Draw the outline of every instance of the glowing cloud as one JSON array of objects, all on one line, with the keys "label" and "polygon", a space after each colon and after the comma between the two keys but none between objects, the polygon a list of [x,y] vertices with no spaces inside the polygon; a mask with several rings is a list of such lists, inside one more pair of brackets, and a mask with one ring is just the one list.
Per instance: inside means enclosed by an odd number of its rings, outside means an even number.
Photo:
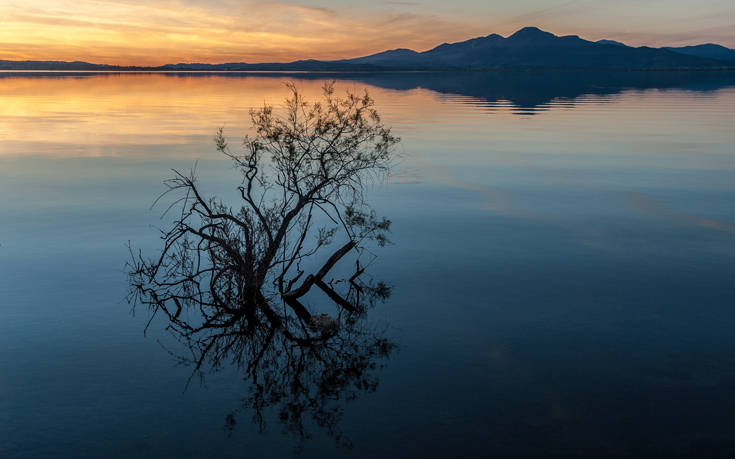
[{"label": "glowing cloud", "polygon": [[396,47],[424,50],[446,41],[456,41],[493,32],[507,34],[524,25],[537,25],[559,34],[577,33],[591,39],[608,38],[628,40],[632,44],[679,44],[683,42],[718,41],[726,45],[735,45],[735,6],[730,2],[706,0],[693,15],[689,3],[673,0],[658,11],[638,2],[623,0],[612,7],[609,3],[597,0],[495,2],[491,1],[457,0],[450,5],[436,0],[419,2],[403,1],[362,2],[348,5],[334,0],[316,2],[209,0],[171,0],[157,1],[127,0],[36,0],[30,5],[0,0],[0,59],[65,60],[83,60],[102,63],[153,65],[180,62],[250,62],[287,61],[306,58],[331,59],[353,57]]}]

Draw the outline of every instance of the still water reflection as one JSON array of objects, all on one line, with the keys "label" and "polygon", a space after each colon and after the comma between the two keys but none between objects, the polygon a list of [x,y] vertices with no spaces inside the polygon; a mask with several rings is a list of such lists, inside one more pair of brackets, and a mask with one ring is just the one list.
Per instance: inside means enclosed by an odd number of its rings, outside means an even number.
[{"label": "still water reflection", "polygon": [[[323,431],[307,442],[280,430],[277,412],[263,434],[241,410],[252,387],[235,365],[183,390],[192,368],[177,366],[166,350],[176,345],[165,334],[141,336],[149,316],[128,314],[124,265],[128,239],[154,250],[159,242],[150,226],[161,226],[159,212],[148,209],[172,167],[187,170],[197,158],[203,186],[209,194],[231,197],[237,176],[213,149],[212,136],[219,125],[234,139],[245,133],[249,108],[284,100],[284,81],[295,80],[308,96],[316,96],[324,75],[1,74],[0,82],[0,455],[14,457],[63,456],[224,456],[383,457],[395,455],[452,456],[720,456],[735,452],[735,334],[735,282],[735,132],[735,77],[723,72],[692,74],[587,74],[335,75],[339,88],[369,88],[387,124],[403,139],[401,157],[388,182],[369,191],[375,209],[393,219],[393,246],[381,254],[370,269],[395,286],[390,300],[371,311],[370,324],[400,346],[386,367],[374,372],[379,385],[342,408],[339,429],[355,446],[343,450]],[[224,421],[232,412],[243,415],[228,430]]]}]

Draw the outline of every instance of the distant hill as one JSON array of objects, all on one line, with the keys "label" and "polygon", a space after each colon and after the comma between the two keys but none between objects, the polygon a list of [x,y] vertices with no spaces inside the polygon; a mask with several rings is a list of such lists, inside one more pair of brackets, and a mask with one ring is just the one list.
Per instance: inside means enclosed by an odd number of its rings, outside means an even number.
[{"label": "distant hill", "polygon": [[380,70],[372,65],[354,64],[338,62],[311,60],[299,60],[294,62],[284,63],[258,63],[254,64],[244,63],[206,64],[197,63],[189,64],[183,63],[166,65],[159,67],[151,68],[152,70],[173,71],[361,71]]},{"label": "distant hill", "polygon": [[118,71],[134,70],[145,71],[386,71],[419,70],[663,70],[735,68],[735,50],[712,44],[675,48],[631,47],[613,40],[587,41],[575,35],[558,36],[534,27],[526,27],[506,38],[496,34],[489,35],[455,43],[445,43],[427,51],[421,52],[403,48],[390,50],[363,57],[333,61],[303,60],[285,63],[266,63],[250,64],[245,62],[218,64],[184,63],[152,67],[99,65],[83,62],[35,61],[0,61],[0,70],[85,70]]},{"label": "distant hill", "polygon": [[622,46],[626,47],[629,46],[619,41],[604,39],[600,40],[599,40],[595,43],[600,44]]},{"label": "distant hill", "polygon": [[713,59],[729,62],[735,62],[735,50],[716,44],[702,44],[702,45],[679,47],[666,47],[665,49],[679,53],[699,57]]},{"label": "distant hill", "polygon": [[99,64],[94,64],[77,61],[73,62],[57,61],[18,61],[0,60],[0,70],[57,70],[61,71],[72,70],[118,70],[122,67]]},{"label": "distant hill", "polygon": [[46,61],[16,61],[0,60],[0,70],[45,71],[364,71],[377,70],[374,66],[312,60],[303,60],[287,63],[260,63],[256,64],[240,63],[210,64],[198,63],[189,63],[169,64],[155,67],[147,66],[122,66],[98,64],[83,62]]},{"label": "distant hill", "polygon": [[696,56],[668,50],[645,47],[635,48],[607,41],[600,43],[588,41],[576,36],[557,36],[534,27],[526,27],[506,38],[494,34],[457,43],[446,43],[424,52],[418,53],[407,50],[394,50],[355,59],[340,61],[344,63],[369,64],[396,69],[488,69],[552,69],[569,70],[592,69],[669,69],[723,67],[728,63],[709,57]]}]

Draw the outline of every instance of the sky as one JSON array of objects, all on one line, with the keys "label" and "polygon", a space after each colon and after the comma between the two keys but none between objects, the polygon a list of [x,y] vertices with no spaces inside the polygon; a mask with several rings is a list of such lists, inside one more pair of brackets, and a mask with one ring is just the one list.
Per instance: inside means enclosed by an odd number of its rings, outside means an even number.
[{"label": "sky", "polygon": [[90,62],[127,65],[156,65],[181,62],[278,62],[309,58],[325,60],[356,57],[399,47],[422,51],[440,44],[496,33],[506,36],[525,26],[537,26],[558,35],[575,34],[590,40],[615,39],[636,46],[674,46],[712,42],[735,48],[735,0],[452,0],[359,1],[313,0],[35,0],[0,0],[0,60],[81,60]]}]

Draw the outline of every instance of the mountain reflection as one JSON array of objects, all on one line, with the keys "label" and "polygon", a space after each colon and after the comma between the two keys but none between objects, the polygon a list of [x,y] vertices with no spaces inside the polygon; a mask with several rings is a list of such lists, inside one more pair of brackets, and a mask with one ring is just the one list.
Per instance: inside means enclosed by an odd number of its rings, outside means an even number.
[{"label": "mountain reflection", "polygon": [[[284,81],[294,80],[309,97],[316,95],[325,80],[337,80],[339,87],[367,87],[385,111],[386,119],[421,125],[437,122],[447,113],[490,113],[507,118],[544,112],[546,117],[571,110],[582,111],[592,95],[596,104],[614,105],[623,102],[640,105],[636,91],[673,90],[672,100],[706,97],[735,86],[735,72],[700,71],[694,72],[425,72],[335,74],[331,73],[118,73],[0,72],[0,127],[3,144],[0,157],[34,155],[61,157],[85,157],[116,156],[148,158],[152,155],[174,157],[201,158],[202,145],[209,143],[213,125],[226,125],[229,129],[243,131],[248,127],[242,123],[250,108],[261,105],[264,100],[279,100],[284,92]],[[630,109],[619,116],[611,109],[605,115],[611,127],[629,120],[639,112]],[[583,124],[590,118],[586,116],[576,122]]]},{"label": "mountain reflection", "polygon": [[[491,71],[443,72],[417,71],[413,72],[356,72],[350,73],[316,72],[162,72],[152,74],[172,79],[211,78],[252,80],[285,79],[297,81],[333,80],[365,84],[384,89],[403,91],[423,89],[446,95],[464,96],[491,104],[506,102],[520,113],[526,114],[541,110],[553,101],[564,100],[572,102],[584,96],[610,96],[629,90],[643,90],[652,89],[692,91],[705,93],[735,86],[735,71],[555,71]],[[28,78],[76,78],[80,79],[120,75],[136,75],[134,73],[66,72],[0,72],[0,79],[17,77]]]},{"label": "mountain reflection", "polygon": [[515,108],[524,111],[533,111],[558,99],[573,101],[587,95],[603,96],[616,94],[626,90],[665,89],[673,89],[709,92],[728,87],[735,86],[735,72],[556,72],[435,72],[383,74],[372,74],[356,77],[359,81],[383,88],[402,90],[422,88],[449,95],[457,95],[474,98],[491,104],[506,101]]}]

